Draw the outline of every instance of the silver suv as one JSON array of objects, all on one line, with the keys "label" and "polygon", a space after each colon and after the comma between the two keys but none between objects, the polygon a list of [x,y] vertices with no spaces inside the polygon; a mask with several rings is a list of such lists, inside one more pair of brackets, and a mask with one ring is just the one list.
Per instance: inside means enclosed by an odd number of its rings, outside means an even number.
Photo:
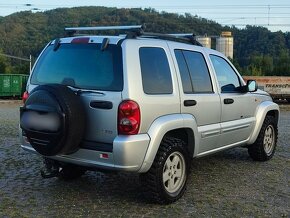
[{"label": "silver suv", "polygon": [[151,198],[160,203],[170,203],[180,198],[184,193],[192,158],[202,157],[220,151],[238,146],[246,147],[251,158],[258,161],[265,161],[271,159],[275,151],[277,139],[277,127],[279,116],[279,108],[267,93],[256,89],[256,81],[245,82],[227,58],[219,52],[200,46],[192,35],[166,35],[144,32],[142,26],[67,28],[70,34],[77,31],[95,31],[116,29],[126,31],[126,35],[113,36],[95,35],[72,36],[51,41],[42,52],[36,62],[28,83],[24,106],[20,110],[21,115],[20,124],[21,145],[24,150],[43,155],[46,168],[42,172],[43,177],[59,176],[65,179],[79,178],[86,170],[128,171],[138,173]]}]

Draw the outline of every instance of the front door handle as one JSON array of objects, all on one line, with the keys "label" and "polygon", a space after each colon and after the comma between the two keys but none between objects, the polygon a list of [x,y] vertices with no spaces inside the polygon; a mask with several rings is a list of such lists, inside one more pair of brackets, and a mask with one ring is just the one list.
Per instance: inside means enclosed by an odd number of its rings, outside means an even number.
[{"label": "front door handle", "polygon": [[228,98],[224,99],[224,104],[230,104],[234,103],[234,99],[233,99]]},{"label": "front door handle", "polygon": [[185,100],[184,102],[184,106],[186,107],[193,106],[194,106],[198,103],[194,100]]}]

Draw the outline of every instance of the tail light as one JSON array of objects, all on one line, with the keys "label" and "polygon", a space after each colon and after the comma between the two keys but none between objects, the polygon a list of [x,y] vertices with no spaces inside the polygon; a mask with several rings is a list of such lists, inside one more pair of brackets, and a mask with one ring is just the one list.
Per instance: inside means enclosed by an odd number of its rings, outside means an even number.
[{"label": "tail light", "polygon": [[118,133],[124,135],[131,135],[138,134],[141,120],[140,111],[139,105],[135,102],[131,100],[126,100],[122,102],[121,102],[119,106],[118,113]]},{"label": "tail light", "polygon": [[25,103],[29,96],[29,95],[28,91],[25,91],[22,96],[22,100],[24,104]]}]

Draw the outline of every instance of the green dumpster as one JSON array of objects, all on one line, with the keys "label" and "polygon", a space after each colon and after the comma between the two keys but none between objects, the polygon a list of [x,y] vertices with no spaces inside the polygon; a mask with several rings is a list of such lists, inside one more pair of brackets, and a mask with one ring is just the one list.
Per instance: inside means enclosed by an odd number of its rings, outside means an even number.
[{"label": "green dumpster", "polygon": [[24,91],[25,91],[26,85],[28,79],[28,75],[18,74],[0,74],[0,97],[21,97]]}]

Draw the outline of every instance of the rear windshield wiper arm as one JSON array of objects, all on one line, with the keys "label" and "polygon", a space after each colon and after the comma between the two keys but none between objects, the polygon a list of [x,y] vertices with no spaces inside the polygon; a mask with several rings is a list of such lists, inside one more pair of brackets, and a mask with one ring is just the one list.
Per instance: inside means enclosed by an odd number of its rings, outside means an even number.
[{"label": "rear windshield wiper arm", "polygon": [[104,93],[97,91],[91,90],[87,90],[77,89],[76,92],[77,95],[80,95],[84,93],[91,93],[95,94],[104,95]]},{"label": "rear windshield wiper arm", "polygon": [[73,90],[77,95],[80,95],[84,93],[91,93],[95,94],[104,95],[104,94],[105,93],[94,90],[91,90],[81,89],[72,85],[66,85]]}]

